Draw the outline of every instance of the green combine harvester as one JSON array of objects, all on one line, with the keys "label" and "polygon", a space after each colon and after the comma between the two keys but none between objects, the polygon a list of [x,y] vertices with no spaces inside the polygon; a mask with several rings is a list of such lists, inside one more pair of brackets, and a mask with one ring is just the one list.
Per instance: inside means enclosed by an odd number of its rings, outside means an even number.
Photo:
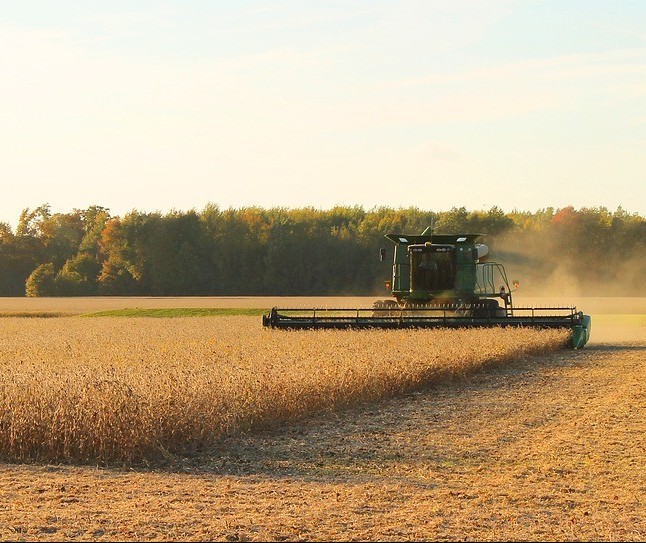
[{"label": "green combine harvester", "polygon": [[[565,328],[571,330],[571,346],[576,349],[583,347],[589,339],[592,319],[574,307],[514,307],[511,294],[519,285],[515,280],[510,287],[504,265],[488,260],[488,247],[482,243],[475,243],[482,234],[433,234],[428,227],[421,235],[391,234],[385,236],[395,244],[391,280],[385,282],[392,298],[376,301],[371,308],[350,309],[310,308],[272,308],[262,319],[263,326],[287,329],[347,328],[432,328],[497,327]],[[386,257],[386,249],[380,249],[380,257],[383,262]]]}]

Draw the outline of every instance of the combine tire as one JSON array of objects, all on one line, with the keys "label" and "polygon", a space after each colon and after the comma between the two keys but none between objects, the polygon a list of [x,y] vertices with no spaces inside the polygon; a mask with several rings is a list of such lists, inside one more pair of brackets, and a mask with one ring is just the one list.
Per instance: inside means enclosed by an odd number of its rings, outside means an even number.
[{"label": "combine tire", "polygon": [[474,305],[473,310],[473,318],[483,319],[492,318],[504,316],[504,309],[501,309],[499,304],[497,300],[492,299],[488,299]]},{"label": "combine tire", "polygon": [[396,316],[398,313],[399,306],[396,301],[392,300],[379,300],[373,303],[373,310],[372,317],[387,317]]}]

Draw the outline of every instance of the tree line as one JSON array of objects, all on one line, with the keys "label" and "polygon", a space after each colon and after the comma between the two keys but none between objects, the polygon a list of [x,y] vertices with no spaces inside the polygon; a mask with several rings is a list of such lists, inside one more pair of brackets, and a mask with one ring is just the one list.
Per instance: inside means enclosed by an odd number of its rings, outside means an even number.
[{"label": "tree line", "polygon": [[106,207],[96,206],[54,214],[46,204],[22,211],[15,232],[7,223],[0,223],[0,296],[172,295],[385,295],[383,283],[391,274],[391,263],[378,260],[379,249],[386,246],[392,254],[392,244],[384,236],[389,233],[419,234],[430,225],[435,233],[483,233],[494,258],[525,277],[536,288],[557,273],[569,276],[592,295],[644,295],[642,277],[646,259],[646,219],[619,208],[613,212],[605,208],[547,208],[532,212],[504,212],[499,208],[471,211],[463,207],[444,211],[382,207],[367,210],[358,206],[339,206],[328,210],[250,207],[223,209],[212,203],[200,211],[144,212],[134,210],[122,216],[112,216]]}]

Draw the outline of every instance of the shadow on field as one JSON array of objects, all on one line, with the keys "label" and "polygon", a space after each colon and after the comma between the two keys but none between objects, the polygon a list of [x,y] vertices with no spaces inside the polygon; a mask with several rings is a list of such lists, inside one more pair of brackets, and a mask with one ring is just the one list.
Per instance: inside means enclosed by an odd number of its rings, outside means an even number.
[{"label": "shadow on field", "polygon": [[[243,436],[224,439],[219,445],[195,455],[173,458],[167,465],[154,468],[158,470],[199,475],[211,474],[268,478],[288,478],[321,483],[348,482],[362,483],[376,479],[398,481],[426,487],[435,485],[427,474],[434,473],[439,477],[445,472],[484,462],[500,445],[501,440],[507,442],[522,438],[522,431],[499,433],[509,415],[526,409],[527,396],[515,394],[519,391],[531,391],[530,399],[551,383],[556,385],[563,377],[560,368],[575,367],[603,362],[594,360],[601,354],[607,352],[646,350],[646,346],[596,345],[592,348],[578,351],[561,351],[545,356],[530,357],[514,363],[480,371],[461,380],[435,385],[414,393],[348,409],[324,413],[278,427]],[[482,439],[482,427],[491,427],[491,436]],[[550,421],[545,414],[545,421],[535,420],[536,425]],[[543,418],[540,412],[531,417]]]}]

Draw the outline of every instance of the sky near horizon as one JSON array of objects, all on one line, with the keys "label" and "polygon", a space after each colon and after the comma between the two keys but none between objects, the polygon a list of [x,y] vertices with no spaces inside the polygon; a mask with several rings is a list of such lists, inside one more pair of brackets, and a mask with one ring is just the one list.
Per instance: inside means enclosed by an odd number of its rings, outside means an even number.
[{"label": "sky near horizon", "polygon": [[336,205],[410,207],[443,212],[453,207],[534,211],[547,207],[619,207],[646,217],[646,1],[612,0],[208,1],[0,1],[0,172],[3,188],[0,221],[15,226],[21,210],[49,203],[54,213],[101,204],[117,216],[136,208],[141,211],[201,210],[210,202],[224,208],[249,206],[328,209]]}]

